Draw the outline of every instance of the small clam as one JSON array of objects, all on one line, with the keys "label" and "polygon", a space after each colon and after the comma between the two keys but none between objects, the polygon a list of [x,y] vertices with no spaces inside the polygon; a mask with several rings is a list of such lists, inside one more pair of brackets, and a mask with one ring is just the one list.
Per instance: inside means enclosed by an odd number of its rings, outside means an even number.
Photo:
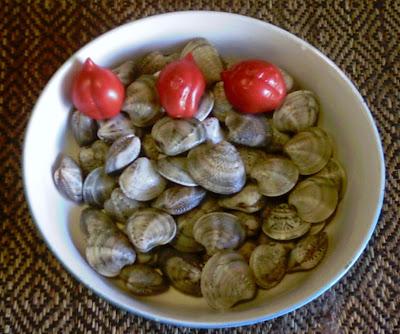
[{"label": "small clam", "polygon": [[328,247],[328,238],[326,232],[322,232],[314,235],[309,235],[303,239],[298,242],[295,247],[290,254],[288,267],[291,272],[295,271],[308,270],[313,268],[319,264],[325,255]]},{"label": "small clam", "polygon": [[140,59],[138,61],[136,65],[136,70],[137,74],[153,74],[163,69],[166,65],[179,57],[178,54],[165,55],[158,51],[154,51],[145,55]]},{"label": "small clam", "polygon": [[237,248],[245,239],[245,231],[241,225],[239,219],[234,215],[223,212],[213,212],[205,215],[196,221],[193,227],[193,235],[196,241],[203,245],[206,249],[209,255],[213,255],[220,250]]},{"label": "small clam", "polygon": [[237,251],[240,255],[242,255],[244,259],[248,262],[249,262],[251,255],[254,250],[257,246],[257,244],[256,242],[251,240],[246,240],[242,245]]},{"label": "small clam", "polygon": [[289,251],[284,245],[277,243],[268,243],[270,244],[260,245],[252,252],[249,263],[251,269],[255,277],[256,283],[262,288],[269,289],[277,285],[283,278],[287,272],[288,256]]},{"label": "small clam", "polygon": [[168,214],[160,210],[152,208],[145,208],[143,209],[139,209],[134,212],[128,220],[125,229],[125,231],[133,245],[141,252],[147,252],[157,246],[169,243],[175,236],[177,228],[174,219]]},{"label": "small clam", "polygon": [[180,232],[178,226],[178,231],[176,236],[174,240],[171,242],[171,246],[173,247],[177,250],[186,253],[197,253],[202,252],[204,251],[204,247],[195,240],[192,236],[188,236]]},{"label": "small clam", "polygon": [[270,237],[277,240],[288,240],[295,239],[302,236],[308,232],[311,228],[311,224],[304,221],[299,217],[294,207],[287,204],[281,204],[274,208],[273,208],[268,216],[264,218],[264,221],[262,227],[263,232]]},{"label": "small clam", "polygon": [[87,237],[94,234],[98,234],[104,231],[111,230],[115,230],[116,228],[110,217],[101,210],[95,209],[89,207],[84,209],[81,213],[80,218],[80,227],[83,232]]},{"label": "small clam", "polygon": [[331,158],[325,166],[325,167],[320,170],[315,176],[317,176],[325,178],[330,180],[337,186],[339,194],[339,198],[343,198],[346,187],[347,179],[346,173],[343,167],[340,163],[340,162],[333,158]]},{"label": "small clam", "polygon": [[200,204],[200,203],[204,198],[206,194],[205,190],[199,187],[186,187],[177,185],[171,187],[167,189],[153,202],[152,207],[160,209],[172,215],[179,215],[191,210]]},{"label": "small clam", "polygon": [[286,86],[286,90],[287,92],[291,91],[294,85],[294,80],[290,74],[286,71],[283,69],[278,67],[278,68],[282,75]]},{"label": "small clam", "polygon": [[203,269],[201,277],[201,291],[206,301],[213,309],[222,310],[229,309],[240,301],[252,299],[255,295],[256,291],[256,286],[255,281],[250,269],[245,260],[241,255],[233,251],[222,251],[215,254],[208,260]]},{"label": "small clam", "polygon": [[264,116],[245,114],[233,113],[233,112],[225,117],[225,123],[228,129],[228,140],[237,144],[254,147],[266,146],[271,140],[272,133],[268,123]]},{"label": "small clam", "polygon": [[297,210],[299,217],[308,222],[313,223],[321,222],[328,218],[336,209],[338,201],[338,191],[334,184],[328,180],[324,178],[313,176],[298,183],[289,196],[289,204],[293,205]]},{"label": "small clam", "polygon": [[151,133],[160,151],[170,156],[174,156],[189,150],[205,141],[206,137],[206,132],[201,122],[195,119],[173,119],[169,117],[164,117],[153,126]]},{"label": "small clam", "polygon": [[149,159],[156,160],[158,159],[161,153],[158,149],[156,145],[155,141],[151,135],[152,134],[146,134],[143,138],[141,145],[144,153]]},{"label": "small clam", "polygon": [[140,152],[141,144],[140,139],[134,135],[126,135],[116,140],[111,146],[107,154],[105,164],[105,170],[107,174],[112,173],[121,169],[125,167],[135,160],[138,156]]},{"label": "small clam", "polygon": [[122,269],[118,277],[122,283],[125,288],[135,295],[142,296],[147,296],[159,294],[166,291],[168,288],[168,284],[163,276],[155,269],[149,266],[142,264],[133,264],[135,265],[128,266]]},{"label": "small clam", "polygon": [[214,99],[214,106],[212,112],[213,116],[215,116],[219,121],[224,122],[226,118],[230,113],[234,112],[232,106],[227,99],[224,89],[224,85],[222,81],[220,81],[214,85],[213,91]]},{"label": "small clam", "polygon": [[103,165],[104,164],[109,147],[106,143],[101,140],[96,140],[91,146],[85,147],[80,148],[79,155],[79,163],[83,171],[87,174],[94,169]]},{"label": "small clam", "polygon": [[271,129],[272,136],[271,141],[267,147],[266,146],[267,151],[272,153],[283,152],[284,145],[289,141],[291,137],[287,134],[278,130],[274,125],[273,127],[273,123],[271,119],[268,119],[269,124]]},{"label": "small clam", "polygon": [[187,161],[186,157],[170,157],[166,156],[158,160],[156,167],[158,172],[164,177],[168,180],[181,185],[190,187],[197,186],[197,184],[190,175],[188,171],[187,165]]},{"label": "small clam", "polygon": [[246,237],[253,237],[257,235],[260,229],[261,223],[261,222],[258,216],[246,213],[239,211],[232,211],[231,213],[235,215],[239,220],[239,221],[246,233]]},{"label": "small clam", "polygon": [[116,67],[112,69],[112,71],[120,80],[124,86],[128,85],[133,81],[135,69],[135,65],[136,65],[135,61],[131,60],[127,60]]},{"label": "small clam", "polygon": [[210,117],[206,119],[202,122],[206,132],[206,137],[207,141],[213,143],[213,144],[217,144],[223,140],[225,136],[223,131],[217,118],[213,117]]},{"label": "small clam", "polygon": [[97,131],[98,127],[95,120],[76,110],[73,113],[71,117],[70,123],[73,135],[78,144],[81,146],[89,145],[97,139]]},{"label": "small clam", "polygon": [[163,192],[166,186],[166,182],[164,178],[159,175],[155,169],[155,163],[145,157],[137,159],[122,172],[119,179],[119,184],[122,191],[129,198],[141,201],[147,201],[155,198]]},{"label": "small clam", "polygon": [[122,110],[128,113],[131,120],[134,125],[140,127],[144,127],[152,125],[164,114],[158,102],[157,92],[155,87],[156,79],[153,75],[142,75],[131,84],[128,87],[126,91],[126,95]]},{"label": "small clam", "polygon": [[90,205],[97,207],[102,207],[106,199],[110,197],[111,193],[115,187],[117,181],[112,177],[106,174],[103,167],[98,167],[89,173],[84,182],[83,187],[83,196],[84,202]]},{"label": "small clam", "polygon": [[135,211],[140,208],[144,206],[144,203],[135,200],[128,197],[124,194],[120,188],[116,188],[111,192],[111,197],[104,202],[104,209],[108,214],[121,222],[125,222],[133,213]]},{"label": "small clam", "polygon": [[249,213],[253,213],[260,210],[265,204],[265,199],[259,192],[257,185],[253,184],[248,184],[239,192],[234,195],[229,197],[222,198],[217,202],[221,207],[229,209],[237,210]]},{"label": "small clam", "polygon": [[237,148],[237,149],[244,164],[247,176],[248,174],[249,176],[253,167],[254,167],[258,160],[265,159],[269,156],[263,151],[259,149],[252,148],[243,146],[242,146]]},{"label": "small clam", "polygon": [[86,257],[89,264],[94,269],[100,274],[107,277],[114,277],[118,275],[123,267],[127,265],[132,264],[135,262],[136,255],[134,250],[125,236],[120,232],[116,230],[106,230],[101,232],[90,235],[88,239],[88,243],[86,249]]},{"label": "small clam", "polygon": [[200,121],[202,121],[206,119],[211,112],[213,108],[214,104],[214,100],[213,93],[210,91],[206,91],[202,97],[199,104],[198,109],[194,117]]},{"label": "small clam", "polygon": [[206,80],[207,84],[211,84],[217,81],[221,80],[220,74],[223,70],[223,65],[217,50],[206,39],[202,38],[196,38],[187,43],[181,53],[181,57],[185,57],[187,54],[191,53],[196,63],[201,70]]},{"label": "small clam", "polygon": [[319,110],[319,106],[314,93],[304,90],[298,90],[287,95],[281,107],[274,112],[273,117],[273,125],[279,130],[285,132],[298,132],[314,126],[317,122]]},{"label": "small clam", "polygon": [[298,133],[285,144],[284,151],[298,167],[300,174],[305,175],[310,175],[318,172],[327,164],[332,154],[332,145],[330,139],[324,130],[318,127],[314,127]]},{"label": "small clam", "polygon": [[209,143],[203,144],[191,150],[188,155],[188,170],[193,179],[201,186],[210,191],[221,194],[232,194],[240,191],[243,187],[246,181],[245,168],[239,154],[234,146],[224,140],[216,144]]},{"label": "small clam", "polygon": [[266,196],[280,196],[290,191],[295,186],[299,176],[299,170],[293,162],[286,158],[278,156],[270,156],[265,159],[259,160],[252,169],[250,174],[252,178],[256,180],[259,188],[260,193]]},{"label": "small clam", "polygon": [[117,139],[123,136],[131,134],[135,134],[135,130],[130,120],[126,116],[122,114],[118,114],[118,115],[102,123],[97,133],[98,137],[107,143],[111,143]]},{"label": "small clam", "polygon": [[56,162],[53,176],[54,182],[58,190],[65,196],[69,199],[73,201],[78,203],[82,202],[82,193],[83,181],[82,172],[79,166],[73,159],[68,156],[63,155],[59,157]]}]

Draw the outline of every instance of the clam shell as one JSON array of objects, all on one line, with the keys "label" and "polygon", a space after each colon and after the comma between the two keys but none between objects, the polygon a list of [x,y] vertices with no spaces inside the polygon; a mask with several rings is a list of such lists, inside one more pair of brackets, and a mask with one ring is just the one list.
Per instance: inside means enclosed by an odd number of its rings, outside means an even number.
[{"label": "clam shell", "polygon": [[313,174],[319,172],[328,162],[332,154],[332,147],[330,139],[324,130],[314,127],[298,133],[285,144],[284,151],[298,167],[300,174],[305,175]]},{"label": "clam shell", "polygon": [[134,263],[136,258],[135,251],[126,238],[122,233],[115,230],[106,230],[99,233],[91,234],[88,239],[88,243],[85,251],[87,260],[90,266],[100,274],[107,277],[114,277],[118,275],[123,267]]},{"label": "clam shell", "polygon": [[141,296],[145,296],[156,295],[166,291],[168,288],[168,284],[164,276],[160,274],[157,270],[149,266],[142,264],[133,264],[135,265],[128,266],[122,269],[120,274],[118,278],[122,283],[125,288],[130,292],[135,295]]},{"label": "clam shell", "polygon": [[257,246],[257,244],[256,242],[251,240],[246,240],[242,245],[237,251],[246,261],[247,262],[249,262],[251,255],[254,250]]},{"label": "clam shell", "polygon": [[89,173],[84,182],[82,191],[84,202],[90,205],[97,207],[102,207],[104,203],[110,196],[116,184],[116,180],[112,177],[106,174],[103,167],[98,167]]},{"label": "clam shell", "polygon": [[328,247],[328,238],[326,232],[322,232],[314,235],[309,235],[303,239],[298,242],[295,247],[290,254],[288,266],[291,272],[295,271],[308,270],[313,268],[317,266],[321,261],[325,255]]},{"label": "clam shell", "polygon": [[179,227],[178,226],[178,231],[176,236],[174,240],[171,242],[171,246],[177,250],[181,252],[188,253],[197,253],[202,252],[204,251],[204,247],[196,241],[195,240],[191,235],[191,237],[184,234],[179,231]]},{"label": "clam shell", "polygon": [[237,148],[237,149],[244,164],[246,172],[246,175],[250,175],[251,173],[252,168],[254,167],[258,160],[265,159],[269,156],[263,151],[259,149],[252,148],[243,146],[242,146]]},{"label": "clam shell", "polygon": [[233,112],[233,108],[232,106],[227,99],[224,89],[224,85],[222,81],[215,83],[213,90],[214,100],[214,104],[212,112],[212,115],[216,117],[219,121],[224,122],[227,115]]},{"label": "clam shell", "polygon": [[80,218],[80,227],[86,237],[94,234],[98,234],[104,231],[111,230],[116,230],[116,227],[110,217],[101,210],[95,209],[89,207],[84,209],[81,213]]},{"label": "clam shell", "polygon": [[243,187],[246,181],[245,168],[239,154],[234,146],[224,140],[217,144],[205,143],[191,150],[188,155],[188,170],[193,179],[201,186],[210,191],[221,194],[232,194],[240,191]]},{"label": "clam shell", "polygon": [[295,208],[286,204],[281,204],[274,208],[273,208],[268,216],[264,218],[264,221],[262,227],[263,232],[270,237],[277,240],[288,240],[295,239],[302,236],[308,232],[311,228],[311,224],[304,221],[299,217],[297,213]]},{"label": "clam shell", "polygon": [[279,131],[274,125],[273,127],[273,123],[271,119],[267,119],[270,126],[272,136],[271,141],[267,147],[266,148],[267,151],[273,153],[278,153],[283,152],[284,145],[289,141],[291,137],[286,133]]},{"label": "clam shell", "polygon": [[107,174],[112,173],[121,169],[125,167],[135,160],[138,156],[140,152],[141,147],[141,143],[139,138],[132,134],[130,135],[126,135],[117,139],[110,147],[106,157],[105,166],[105,170]]},{"label": "clam shell", "polygon": [[231,211],[232,214],[239,218],[239,221],[245,231],[246,235],[246,237],[253,237],[257,235],[260,229],[261,223],[261,222],[258,216],[246,213],[239,211]]},{"label": "clam shell", "polygon": [[294,80],[292,76],[286,71],[283,69],[278,67],[278,68],[282,75],[286,86],[286,91],[288,92],[292,90],[294,85]]},{"label": "clam shell", "polygon": [[203,74],[206,80],[207,84],[211,84],[217,81],[222,80],[220,74],[223,70],[223,66],[220,57],[216,48],[209,43],[206,39],[202,38],[196,38],[187,43],[183,49],[181,53],[182,58],[191,53],[196,63],[199,67]]},{"label": "clam shell", "polygon": [[60,193],[61,193],[67,198],[77,203],[82,203],[82,193],[83,181],[82,172],[79,166],[72,158],[68,156],[63,155],[58,158],[54,167],[53,179],[56,187]]},{"label": "clam shell", "polygon": [[169,156],[174,156],[189,150],[205,141],[206,137],[206,132],[201,122],[195,119],[173,119],[169,117],[164,117],[153,126],[151,133],[159,150]]},{"label": "clam shell", "polygon": [[124,194],[120,188],[116,188],[111,192],[111,197],[104,202],[104,209],[108,214],[121,222],[125,222],[136,210],[143,207],[144,203],[135,200],[128,197]]},{"label": "clam shell", "polygon": [[211,257],[204,266],[201,277],[201,291],[208,305],[214,309],[221,310],[229,309],[240,301],[252,299],[255,295],[256,291],[256,286],[254,278],[249,267],[243,257],[235,251],[221,251]]},{"label": "clam shell", "polygon": [[206,140],[214,144],[218,144],[219,142],[223,141],[225,136],[223,131],[217,118],[213,117],[210,117],[206,119],[202,122],[206,132]]},{"label": "clam shell", "polygon": [[156,167],[158,172],[164,177],[168,180],[181,185],[190,187],[197,186],[197,184],[190,175],[188,171],[187,165],[187,161],[186,157],[167,157],[169,156],[158,159]]},{"label": "clam shell", "polygon": [[101,140],[96,140],[91,146],[85,147],[80,148],[79,155],[79,163],[84,173],[87,174],[91,171],[103,165],[104,164],[109,147],[106,143]]},{"label": "clam shell", "polygon": [[153,202],[152,207],[160,209],[172,215],[179,215],[191,210],[200,204],[206,195],[206,191],[199,187],[186,187],[177,185],[171,187],[167,189]]},{"label": "clam shell", "polygon": [[248,184],[239,192],[234,195],[229,197],[221,198],[218,202],[219,205],[224,208],[242,211],[242,212],[253,213],[262,209],[265,204],[265,199],[259,192],[257,185],[253,184]]},{"label": "clam shell", "polygon": [[135,134],[135,130],[131,122],[127,117],[122,114],[118,114],[118,115],[102,123],[98,130],[97,135],[100,139],[108,143],[111,143],[117,139],[123,136],[131,134]]},{"label": "clam shell", "polygon": [[135,65],[136,65],[134,60],[128,60],[113,68],[112,71],[119,79],[122,83],[125,86],[129,85],[133,80],[135,72]]},{"label": "clam shell", "polygon": [[283,278],[287,272],[288,258],[288,249],[281,244],[277,243],[268,243],[270,244],[260,245],[252,252],[249,263],[255,278],[257,285],[265,289],[269,289],[277,285]]},{"label": "clam shell", "polygon": [[314,126],[317,123],[319,110],[319,106],[315,94],[309,91],[303,90],[298,90],[287,95],[281,107],[274,112],[273,117],[273,124],[279,131],[288,132],[298,132]]},{"label": "clam shell", "polygon": [[309,235],[315,235],[323,231],[325,228],[328,222],[324,221],[320,223],[315,223],[311,224],[311,227],[309,231]]},{"label": "clam shell", "polygon": [[97,131],[98,127],[96,121],[93,119],[76,110],[72,114],[70,122],[72,133],[79,146],[89,145],[94,142],[97,138]]},{"label": "clam shell", "polygon": [[159,51],[154,51],[145,55],[137,62],[136,67],[136,72],[138,75],[143,74],[153,74],[163,69],[166,65],[179,57],[179,54],[172,54],[168,56],[163,54]]},{"label": "clam shell", "polygon": [[126,223],[125,231],[131,242],[140,252],[147,252],[157,246],[164,245],[170,242],[176,236],[176,225],[174,219],[168,214],[160,210],[152,208],[145,208],[143,209],[139,209],[133,213]]},{"label": "clam shell", "polygon": [[124,170],[119,179],[119,185],[124,194],[129,198],[141,201],[146,201],[154,199],[162,193],[166,186],[166,181],[155,171],[155,163],[151,160],[143,157],[137,159]]},{"label": "clam shell", "polygon": [[299,217],[305,221],[312,223],[322,222],[330,216],[336,209],[338,202],[338,191],[334,184],[324,178],[313,176],[298,183],[289,196],[288,203],[296,207]]},{"label": "clam shell", "polygon": [[193,232],[194,239],[205,247],[209,255],[212,255],[221,250],[226,249],[233,249],[238,247],[245,239],[245,231],[241,225],[239,219],[234,215],[223,212],[211,212],[203,216],[194,223]]},{"label": "clam shell", "polygon": [[211,112],[213,108],[214,104],[214,97],[212,92],[210,91],[206,91],[202,97],[199,104],[198,109],[194,117],[200,121],[202,121],[206,119]]},{"label": "clam shell", "polygon": [[272,133],[268,123],[264,116],[241,114],[232,112],[227,115],[225,119],[225,123],[228,129],[228,140],[234,143],[247,146],[253,147],[257,147],[266,146],[271,140]]},{"label": "clam shell", "polygon": [[156,145],[155,141],[151,135],[152,134],[146,134],[143,138],[141,145],[142,147],[143,152],[149,159],[156,160],[158,159],[161,153],[158,149]]},{"label": "clam shell", "polygon": [[299,176],[299,170],[293,162],[286,158],[278,156],[270,156],[265,159],[259,160],[251,170],[250,174],[252,178],[256,180],[259,188],[260,193],[266,196],[280,196],[290,191],[295,186]]},{"label": "clam shell", "polygon": [[315,176],[325,178],[332,181],[338,189],[339,195],[339,199],[343,198],[346,188],[347,178],[346,173],[343,167],[339,161],[333,158],[331,158],[325,166],[325,167],[320,170]]}]

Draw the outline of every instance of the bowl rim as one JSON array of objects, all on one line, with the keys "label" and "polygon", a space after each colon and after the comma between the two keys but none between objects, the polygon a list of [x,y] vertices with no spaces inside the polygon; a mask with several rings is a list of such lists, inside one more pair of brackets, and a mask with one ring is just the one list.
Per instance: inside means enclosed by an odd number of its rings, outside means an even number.
[{"label": "bowl rim", "polygon": [[[318,49],[306,41],[284,29],[262,20],[238,14],[220,11],[194,10],[178,11],[154,15],[134,20],[118,26],[96,37],[72,54],[51,77],[35,103],[25,131],[22,156],[22,176],[24,195],[33,221],[42,239],[59,262],[74,278],[96,294],[118,308],[153,321],[175,326],[197,328],[226,328],[251,325],[276,318],[300,308],[320,296],[334,285],[345,275],[358,259],[366,247],[378,222],[383,203],[385,187],[385,165],[382,144],[377,126],[365,101],[353,83],[335,63]],[[307,297],[275,313],[262,316],[251,317],[245,320],[224,322],[187,321],[167,316],[156,316],[151,312],[129,308],[104,294],[92,284],[86,282],[75,274],[68,264],[63,262],[53,248],[37,222],[28,193],[26,184],[27,174],[27,165],[26,161],[27,149],[26,142],[32,129],[32,119],[39,103],[51,85],[71,62],[77,53],[90,46],[100,38],[105,38],[109,35],[132,26],[139,25],[145,21],[157,21],[160,17],[173,16],[177,17],[186,15],[196,15],[205,16],[214,15],[246,21],[250,24],[261,25],[265,28],[276,31],[289,37],[325,61],[340,77],[346,83],[362,106],[364,112],[373,131],[380,159],[379,163],[380,171],[380,192],[374,215],[373,221],[358,248],[352,255],[344,268],[333,276],[327,284]]]}]

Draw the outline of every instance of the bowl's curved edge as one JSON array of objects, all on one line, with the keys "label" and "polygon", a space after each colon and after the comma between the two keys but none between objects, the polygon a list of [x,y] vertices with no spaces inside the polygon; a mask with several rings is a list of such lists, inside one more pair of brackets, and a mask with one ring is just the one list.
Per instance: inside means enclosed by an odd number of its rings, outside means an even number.
[{"label": "bowl's curved edge", "polygon": [[[385,184],[385,167],[383,150],[378,130],[371,113],[366,103],[354,85],[336,64],[315,47],[293,34],[283,29],[266,22],[253,18],[231,13],[214,11],[180,11],[169,13],[156,15],[140,19],[117,27],[101,35],[97,38],[113,33],[117,30],[125,28],[129,25],[133,25],[146,20],[154,20],[161,16],[177,16],[190,14],[207,15],[220,15],[234,17],[241,20],[250,21],[254,24],[266,25],[270,28],[289,35],[302,45],[322,58],[339,73],[342,80],[351,87],[352,91],[363,106],[365,113],[374,132],[376,145],[379,151],[380,161],[380,193],[377,205],[375,211],[374,221],[359,247],[345,267],[326,285],[307,298],[305,298],[296,304],[275,313],[264,316],[251,318],[244,321],[234,321],[227,323],[215,323],[194,322],[184,321],[167,317],[156,317],[150,313],[135,309],[135,310],[130,309],[121,304],[110,299],[97,289],[86,282],[83,282],[57,255],[53,248],[48,242],[44,236],[44,234],[36,220],[29,198],[26,185],[26,143],[29,136],[31,126],[36,106],[33,109],[31,117],[25,130],[22,159],[22,169],[24,195],[27,200],[28,208],[39,233],[47,246],[62,265],[77,281],[81,283],[101,297],[117,307],[154,321],[176,326],[196,328],[225,328],[252,325],[256,323],[273,319],[296,310],[320,296],[340,280],[349,270],[352,267],[366,247],[377,224],[383,203]],[[39,97],[38,102],[42,98],[43,94],[54,80],[64,72],[74,58],[74,54],[66,60],[49,81]],[[94,41],[91,41],[81,49],[88,47]]]}]

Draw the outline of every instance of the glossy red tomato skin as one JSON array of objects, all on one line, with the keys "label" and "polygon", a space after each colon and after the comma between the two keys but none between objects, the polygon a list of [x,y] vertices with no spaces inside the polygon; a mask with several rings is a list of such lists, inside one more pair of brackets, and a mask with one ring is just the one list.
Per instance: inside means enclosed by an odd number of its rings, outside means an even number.
[{"label": "glossy red tomato skin", "polygon": [[195,62],[190,52],[188,55],[181,59],[170,63],[161,71],[156,84],[156,88],[158,93],[161,104],[169,116],[175,118],[191,118],[196,114],[200,100],[204,92],[206,84],[203,74]]},{"label": "glossy red tomato skin", "polygon": [[261,60],[246,60],[235,65],[221,74],[224,85],[225,94],[229,102],[239,111],[246,113],[256,113],[271,112],[281,105],[286,95],[286,86],[282,74],[276,66],[268,62]]},{"label": "glossy red tomato skin", "polygon": [[72,89],[72,102],[79,111],[92,118],[98,120],[102,120],[114,117],[120,112],[125,96],[124,86],[115,74],[108,69],[98,66],[88,57],[74,79]]}]

